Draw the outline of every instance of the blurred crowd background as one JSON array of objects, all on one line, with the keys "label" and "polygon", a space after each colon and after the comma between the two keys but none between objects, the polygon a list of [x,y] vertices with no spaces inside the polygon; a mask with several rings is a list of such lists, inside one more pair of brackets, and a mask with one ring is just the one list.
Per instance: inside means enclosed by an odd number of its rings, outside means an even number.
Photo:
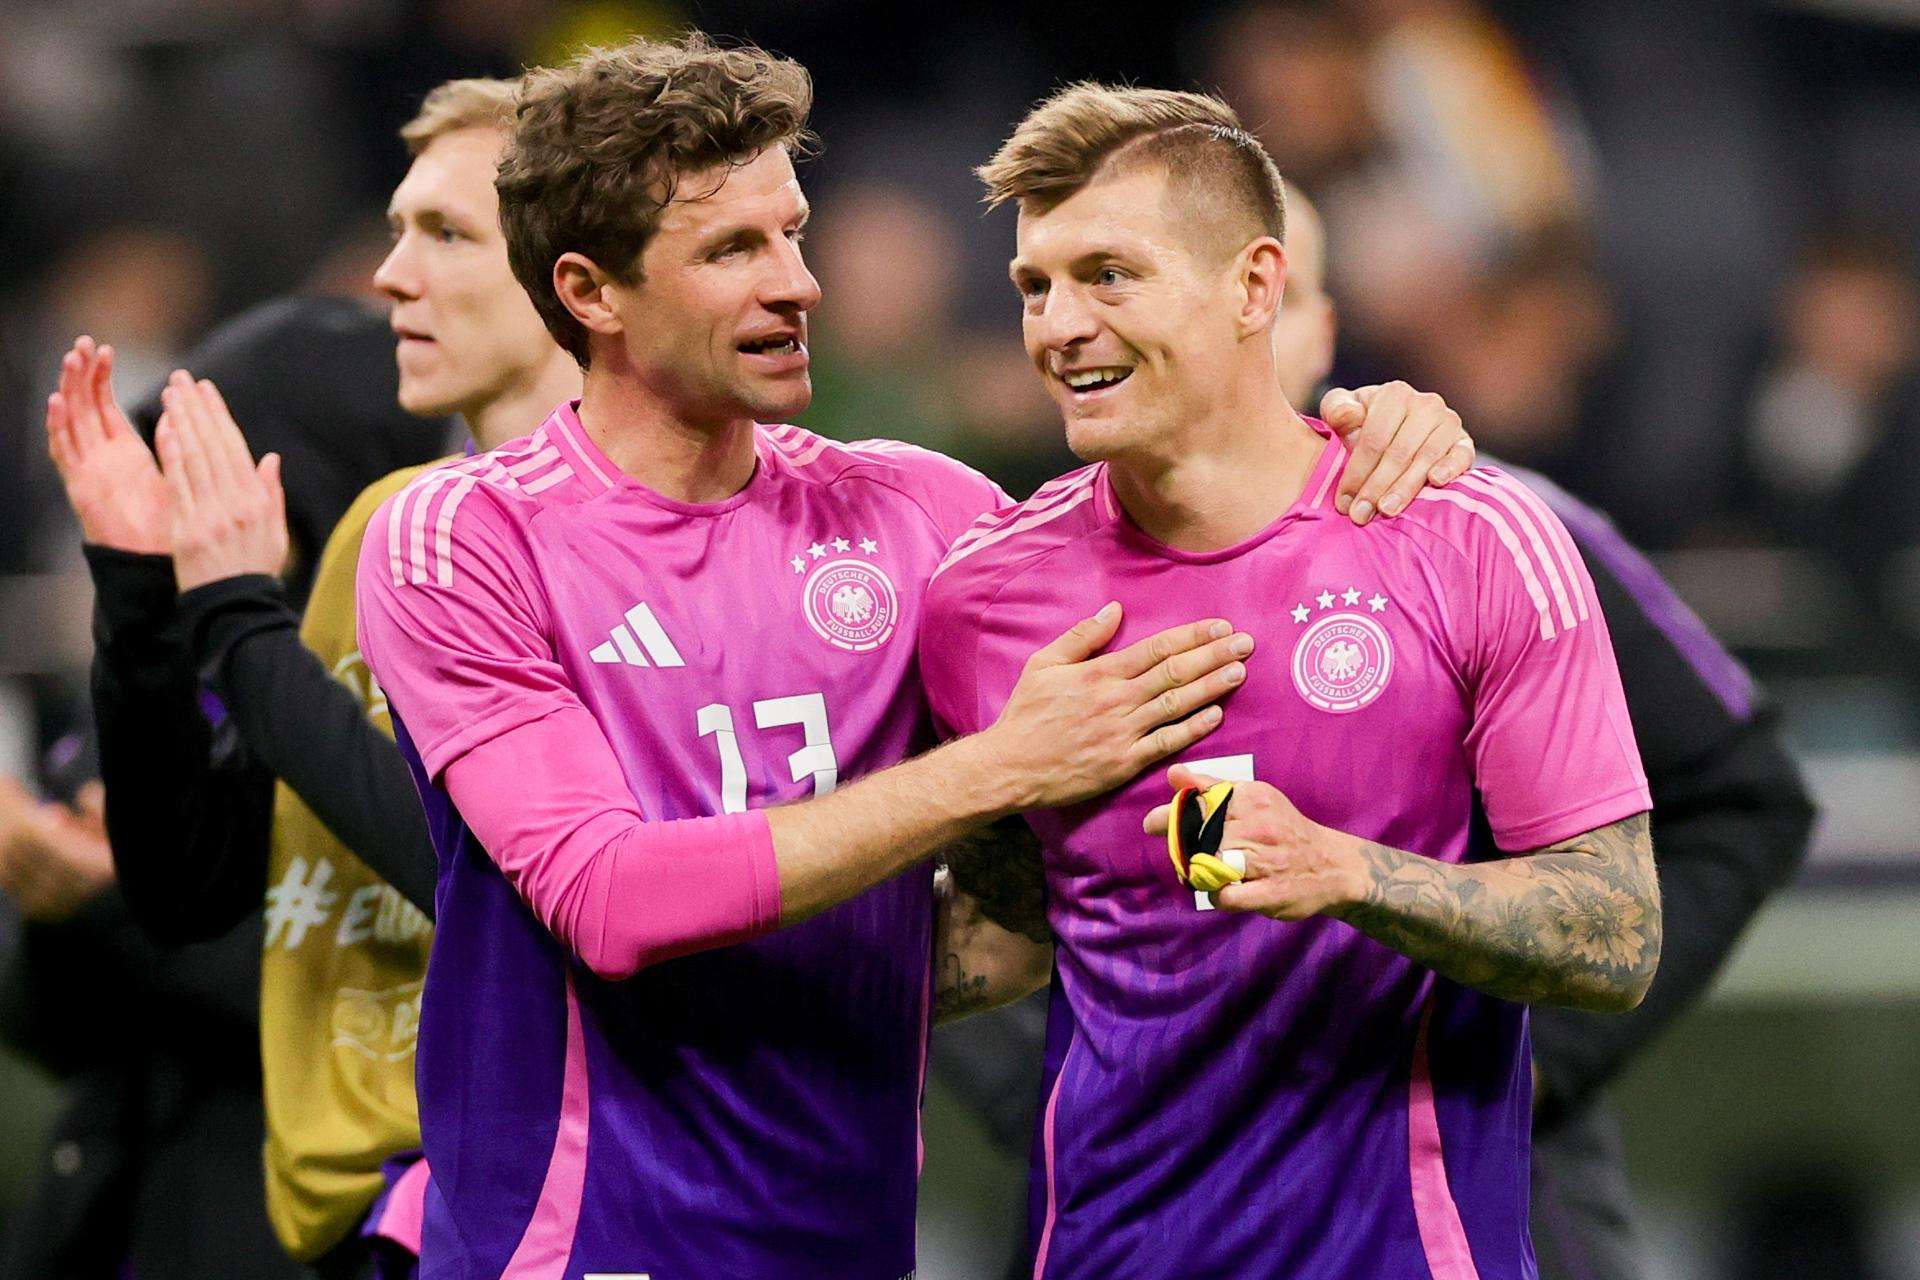
[{"label": "blurred crowd background", "polygon": [[[1908,0],[1610,0],[1588,4],[1479,0],[908,5],[830,0],[648,4],[593,0],[8,0],[0,6],[0,639],[0,774],[43,789],[84,709],[88,590],[40,424],[61,351],[82,331],[117,345],[123,401],[141,396],[219,319],[290,288],[363,294],[386,243],[382,209],[407,160],[393,133],[429,87],[453,75],[506,74],[585,44],[694,25],[795,55],[815,72],[822,153],[804,173],[817,213],[807,251],[827,293],[814,325],[816,401],[802,423],[834,435],[907,438],[969,459],[1021,496],[1072,462],[1016,340],[1017,300],[1005,277],[1012,216],[982,213],[971,171],[1035,97],[1080,76],[1222,91],[1325,215],[1341,333],[1336,383],[1401,377],[1447,396],[1487,454],[1533,466],[1612,513],[1777,698],[1825,813],[1803,881],[1764,914],[1714,997],[1647,1057],[1625,1088],[1631,1159],[1664,1276],[1920,1276],[1920,310],[1920,5]],[[925,1277],[996,1274],[1022,1214],[1020,1111],[984,1111],[941,1077],[931,1093]],[[0,1080],[0,1224],[17,1197],[62,1084],[58,1064],[12,1055]],[[981,1032],[942,1047],[947,1073],[992,1072]],[[1021,1097],[1018,1070],[986,1092]],[[0,954],[18,932],[0,904]]]}]

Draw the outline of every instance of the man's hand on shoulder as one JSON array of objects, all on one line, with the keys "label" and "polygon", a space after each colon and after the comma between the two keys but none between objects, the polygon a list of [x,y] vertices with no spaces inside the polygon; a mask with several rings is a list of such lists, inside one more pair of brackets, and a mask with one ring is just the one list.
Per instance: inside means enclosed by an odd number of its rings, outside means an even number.
[{"label": "man's hand on shoulder", "polygon": [[1404,382],[1329,391],[1321,403],[1321,418],[1336,432],[1351,455],[1335,495],[1335,508],[1359,525],[1366,525],[1377,513],[1391,518],[1401,513],[1425,486],[1443,487],[1473,467],[1476,450],[1459,417],[1438,394],[1417,391]]}]

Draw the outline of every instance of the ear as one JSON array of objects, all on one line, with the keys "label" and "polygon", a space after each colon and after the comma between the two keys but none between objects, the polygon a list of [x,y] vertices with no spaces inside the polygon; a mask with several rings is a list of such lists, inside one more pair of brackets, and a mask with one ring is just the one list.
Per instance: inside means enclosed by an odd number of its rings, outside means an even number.
[{"label": "ear", "polygon": [[620,333],[623,327],[610,293],[620,285],[608,273],[582,254],[570,251],[561,255],[553,265],[552,284],[555,294],[576,320],[590,333],[610,336]]},{"label": "ear", "polygon": [[1270,329],[1281,303],[1287,278],[1287,262],[1285,250],[1278,240],[1264,235],[1251,242],[1235,260],[1243,299],[1238,319],[1243,338]]}]

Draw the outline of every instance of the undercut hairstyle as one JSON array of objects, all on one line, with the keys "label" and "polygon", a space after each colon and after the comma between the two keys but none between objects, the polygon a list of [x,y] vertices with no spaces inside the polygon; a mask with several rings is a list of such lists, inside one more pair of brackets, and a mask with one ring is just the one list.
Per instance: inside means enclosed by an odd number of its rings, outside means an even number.
[{"label": "undercut hairstyle", "polygon": [[1182,224],[1208,235],[1228,257],[1261,235],[1285,242],[1284,182],[1264,146],[1243,128],[1233,108],[1215,96],[1188,92],[1120,87],[1080,81],[1063,89],[1034,107],[990,160],[975,171],[987,188],[985,199],[990,208],[1012,200],[1029,212],[1045,213],[1100,178],[1151,166],[1161,168]]},{"label": "undercut hairstyle", "polygon": [[468,128],[482,127],[511,132],[515,122],[518,81],[505,79],[467,78],[444,82],[426,94],[417,113],[398,133],[411,155],[417,157],[434,141],[445,135]]},{"label": "undercut hairstyle", "polygon": [[562,67],[532,69],[520,82],[518,116],[495,183],[511,267],[555,340],[583,366],[588,364],[587,332],[560,301],[551,283],[554,264],[563,253],[579,252],[623,284],[639,282],[641,255],[675,197],[697,199],[717,188],[682,194],[681,179],[718,166],[738,167],[774,146],[798,158],[810,152],[815,141],[806,127],[813,93],[810,75],[802,65],[752,46],[723,48],[696,31],[672,42],[637,39],[619,47],[588,50]]}]

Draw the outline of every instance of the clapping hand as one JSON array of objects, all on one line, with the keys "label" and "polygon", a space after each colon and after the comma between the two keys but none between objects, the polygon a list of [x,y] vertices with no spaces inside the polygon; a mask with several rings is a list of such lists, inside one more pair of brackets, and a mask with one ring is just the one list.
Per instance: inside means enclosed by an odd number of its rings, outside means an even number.
[{"label": "clapping hand", "polygon": [[167,487],[148,447],[132,427],[114,397],[111,382],[114,354],[112,347],[96,345],[90,337],[82,336],[62,360],[59,389],[48,398],[46,417],[48,448],[87,543],[123,551],[162,555],[169,553],[171,508]]},{"label": "clapping hand", "polygon": [[268,454],[256,465],[232,415],[214,383],[176,371],[161,394],[164,410],[155,436],[162,469],[173,502],[169,534],[177,582],[182,593],[210,582],[247,574],[279,575],[287,561],[289,538],[278,454]]}]

